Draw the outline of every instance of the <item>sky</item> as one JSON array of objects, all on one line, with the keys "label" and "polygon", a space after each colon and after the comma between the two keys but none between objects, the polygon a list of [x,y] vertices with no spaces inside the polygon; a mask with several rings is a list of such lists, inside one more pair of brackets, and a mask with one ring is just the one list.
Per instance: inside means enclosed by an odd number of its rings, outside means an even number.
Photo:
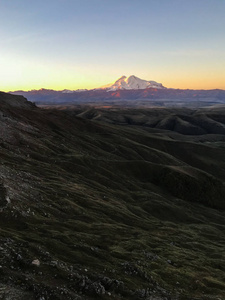
[{"label": "sky", "polygon": [[212,89],[216,88],[225,89],[225,0],[77,0],[0,0],[0,91],[27,90],[45,88],[60,90],[64,89],[95,88],[113,82],[120,77],[134,75],[146,80],[154,80],[169,88]]}]

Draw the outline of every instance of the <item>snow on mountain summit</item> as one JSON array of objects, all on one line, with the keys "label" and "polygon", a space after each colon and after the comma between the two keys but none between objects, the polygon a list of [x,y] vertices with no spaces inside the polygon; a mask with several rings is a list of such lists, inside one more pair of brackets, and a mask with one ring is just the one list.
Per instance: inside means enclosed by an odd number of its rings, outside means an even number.
[{"label": "snow on mountain summit", "polygon": [[120,77],[119,79],[114,82],[116,83],[106,85],[101,87],[100,89],[104,89],[108,91],[123,90],[143,89],[149,88],[164,89],[165,87],[160,83],[158,83],[154,81],[149,81],[143,80],[133,75],[132,75],[128,77],[124,76]]}]

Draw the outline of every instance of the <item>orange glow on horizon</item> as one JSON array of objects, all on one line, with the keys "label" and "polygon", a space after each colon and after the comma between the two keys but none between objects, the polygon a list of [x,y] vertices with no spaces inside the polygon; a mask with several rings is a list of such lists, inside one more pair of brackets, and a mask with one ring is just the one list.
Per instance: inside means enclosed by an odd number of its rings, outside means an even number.
[{"label": "orange glow on horizon", "polygon": [[[3,80],[0,80],[0,91],[7,92],[20,90],[27,91],[34,90],[47,89],[59,91],[66,89],[71,90],[84,89],[88,89],[88,90],[102,87],[106,87],[113,84],[120,77],[116,76],[114,80],[110,80],[111,84],[107,83],[108,80],[103,78],[100,79],[96,78],[89,78],[85,81],[84,75],[81,81],[78,75],[76,78],[65,78],[63,82],[60,79],[55,82],[47,82],[47,80],[42,80],[38,83],[33,80],[30,82],[24,83],[22,80],[16,84],[12,84],[8,83],[3,86]],[[166,88],[183,89],[194,89],[198,90],[202,89],[206,90],[217,89],[221,89],[225,90],[225,76],[221,77],[208,78],[205,76],[194,76],[191,78],[180,77],[180,79],[176,76],[168,78],[164,75],[161,79],[158,75],[155,79],[154,76],[147,76],[137,75],[137,77],[147,80],[155,80],[155,81],[163,84]]]}]

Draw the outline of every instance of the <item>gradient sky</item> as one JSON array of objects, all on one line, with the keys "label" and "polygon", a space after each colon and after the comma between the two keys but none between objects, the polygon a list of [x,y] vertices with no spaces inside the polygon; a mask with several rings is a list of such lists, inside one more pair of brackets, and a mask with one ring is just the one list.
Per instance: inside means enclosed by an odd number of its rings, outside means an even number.
[{"label": "gradient sky", "polygon": [[24,90],[44,88],[60,89],[94,88],[114,81],[123,75],[135,75],[143,79],[157,81],[170,88],[202,88],[206,89],[217,88],[225,89],[225,0],[91,0],[0,0],[0,90],[5,91],[22,89]]}]

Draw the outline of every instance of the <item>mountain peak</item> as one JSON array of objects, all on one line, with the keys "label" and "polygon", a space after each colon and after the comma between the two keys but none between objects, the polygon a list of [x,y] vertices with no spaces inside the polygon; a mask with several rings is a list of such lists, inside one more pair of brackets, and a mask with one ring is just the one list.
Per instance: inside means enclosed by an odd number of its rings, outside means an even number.
[{"label": "mountain peak", "polygon": [[139,78],[134,75],[132,75],[127,78],[133,79],[137,79]]},{"label": "mountain peak", "polygon": [[116,80],[114,83],[103,86],[99,89],[104,89],[108,91],[123,90],[131,90],[151,88],[162,89],[166,88],[160,83],[155,82],[157,81],[147,81],[139,78],[134,75],[128,76],[130,77],[123,76]]},{"label": "mountain peak", "polygon": [[123,75],[124,76],[122,76],[118,79],[115,81],[118,82],[122,80],[125,80],[127,77]]}]

